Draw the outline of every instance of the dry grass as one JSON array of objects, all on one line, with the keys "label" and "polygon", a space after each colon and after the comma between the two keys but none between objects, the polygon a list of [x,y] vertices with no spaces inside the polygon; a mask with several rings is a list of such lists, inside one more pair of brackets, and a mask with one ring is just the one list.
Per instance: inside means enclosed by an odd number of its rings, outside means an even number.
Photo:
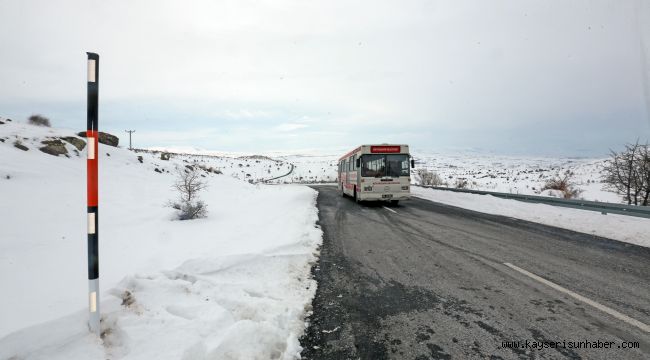
[{"label": "dry grass", "polygon": [[571,199],[576,198],[584,191],[575,187],[572,181],[573,173],[567,171],[564,175],[560,176],[559,174],[555,177],[547,180],[543,187],[542,186],[542,191],[547,190],[553,190],[562,191],[564,199]]}]

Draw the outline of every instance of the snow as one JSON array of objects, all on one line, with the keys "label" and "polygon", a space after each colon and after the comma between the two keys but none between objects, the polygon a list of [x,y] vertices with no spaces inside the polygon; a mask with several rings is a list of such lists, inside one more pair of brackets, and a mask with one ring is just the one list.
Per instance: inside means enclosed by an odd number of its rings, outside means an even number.
[{"label": "snow", "polygon": [[[13,121],[0,126],[0,190],[0,280],[3,294],[0,303],[0,358],[59,359],[243,359],[293,359],[299,357],[299,342],[317,285],[309,273],[323,235],[317,226],[316,191],[300,185],[271,185],[249,184],[237,163],[248,164],[262,176],[268,166],[279,162],[274,160],[173,156],[170,161],[161,160],[159,154],[134,152],[100,144],[99,205],[100,280],[103,340],[97,339],[87,331],[87,289],[85,149],[78,156],[68,144],[69,157],[48,155],[38,150],[45,137],[74,136],[76,131],[33,126]],[[175,220],[175,210],[164,205],[176,197],[171,188],[177,170],[191,164],[220,167],[225,175],[203,171],[208,187],[201,197],[208,205],[208,218],[188,221]],[[12,145],[17,138],[30,149],[23,152]]]},{"label": "snow", "polygon": [[[580,190],[579,198],[586,200],[617,203],[621,203],[622,197],[608,190],[602,180],[602,168],[606,159],[602,158],[574,158],[509,156],[468,152],[444,153],[414,149],[412,154],[416,161],[416,169],[424,168],[437,173],[448,186],[453,186],[458,179],[466,180],[469,188],[479,190],[545,196],[563,196],[563,194],[541,190],[548,179],[564,175],[567,171],[573,174],[571,180],[575,187]],[[265,179],[286,174],[293,164],[293,170],[289,175],[270,181],[277,184],[296,183],[307,183],[312,184],[336,182],[338,158],[348,151],[344,149],[336,153],[332,152],[318,154],[314,151],[298,152],[274,152],[265,154],[283,165]],[[202,153],[225,157],[222,159],[240,159],[254,154],[232,153],[204,151]],[[413,172],[412,183],[418,183],[418,178]],[[252,173],[253,179],[262,178],[258,173]],[[222,170],[229,171],[228,166],[221,166]],[[201,150],[193,150],[199,154]]]},{"label": "snow", "polygon": [[[158,151],[135,152],[100,144],[100,173],[100,278],[103,339],[97,339],[87,330],[86,217],[85,151],[77,152],[67,143],[68,156],[50,156],[39,151],[42,139],[74,135],[77,131],[34,126],[2,119],[0,126],[0,281],[3,293],[0,303],[0,358],[57,359],[294,359],[300,356],[299,342],[317,285],[309,273],[323,235],[317,224],[316,191],[294,183],[328,183],[336,181],[338,153],[272,153],[264,154],[209,152],[185,148],[191,154],[173,154],[170,160],[162,160]],[[451,184],[464,177],[474,189],[561,197],[557,192],[539,190],[546,179],[571,170],[584,199],[619,202],[621,197],[605,190],[599,178],[603,159],[537,158],[471,154],[442,154],[414,150],[418,168],[430,168]],[[535,204],[484,196],[412,187],[415,196],[455,206],[532,221],[650,247],[650,220]],[[177,171],[188,166],[200,167],[209,188],[200,196],[208,205],[208,218],[189,221],[175,221],[175,211],[164,204],[176,198],[171,189]],[[13,145],[17,139],[30,149],[24,152]],[[273,185],[262,185],[264,181],[276,177]]]},{"label": "snow", "polygon": [[[460,179],[466,180],[469,188],[477,190],[545,196],[564,196],[560,194],[541,190],[546,181],[569,172],[573,174],[571,180],[575,187],[580,190],[579,198],[586,200],[617,203],[621,203],[622,197],[608,190],[602,182],[602,168],[606,159],[602,158],[538,157],[512,156],[466,152],[445,153],[412,148],[412,155],[416,161],[416,169],[426,169],[437,173],[448,186],[452,186]],[[269,182],[274,184],[305,183],[336,183],[338,158],[356,146],[351,146],[347,149],[332,150],[322,153],[312,150],[297,152],[268,152],[262,155],[266,159],[259,163],[254,163],[253,158],[261,156],[251,153],[210,151],[197,149],[159,148],[152,149],[175,152],[187,152],[197,155],[203,154],[202,160],[222,170],[227,175],[255,182],[289,174]],[[412,183],[418,183],[418,178],[413,172]],[[243,164],[243,168],[238,167],[239,162]],[[290,174],[291,165],[295,166]],[[194,155],[194,159],[202,158]]]},{"label": "snow", "polygon": [[548,225],[603,237],[641,246],[650,247],[650,219],[621,215],[611,214],[603,215],[597,212],[575,209],[558,207],[544,204],[536,204],[507,199],[498,198],[488,195],[480,195],[417,187],[412,187],[411,191],[414,196],[428,200],[484,213],[500,215]]},{"label": "snow", "polygon": [[569,172],[573,174],[571,180],[576,188],[582,191],[578,197],[585,200],[620,203],[623,198],[607,190],[602,181],[602,168],[606,159],[602,158],[573,158],[533,157],[511,156],[465,152],[450,154],[421,151],[415,150],[416,168],[425,168],[438,174],[442,181],[453,187],[458,179],[466,180],[470,189],[507,193],[546,196],[552,194],[544,193],[542,189],[546,181]]}]

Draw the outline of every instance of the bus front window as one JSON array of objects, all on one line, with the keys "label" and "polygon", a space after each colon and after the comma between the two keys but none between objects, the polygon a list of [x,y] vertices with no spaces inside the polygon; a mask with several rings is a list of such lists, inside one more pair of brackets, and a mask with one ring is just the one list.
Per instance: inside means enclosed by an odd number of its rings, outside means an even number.
[{"label": "bus front window", "polygon": [[409,162],[408,155],[400,154],[393,155],[386,155],[387,159],[387,172],[386,176],[392,177],[409,176]]},{"label": "bus front window", "polygon": [[391,177],[409,176],[409,168],[408,155],[404,154],[385,155],[373,154],[368,155],[363,155],[361,158],[361,177],[375,177],[377,178],[386,176]]},{"label": "bus front window", "polygon": [[363,155],[361,158],[361,166],[362,164],[361,175],[363,177],[383,177],[386,171],[385,160],[385,155]]}]

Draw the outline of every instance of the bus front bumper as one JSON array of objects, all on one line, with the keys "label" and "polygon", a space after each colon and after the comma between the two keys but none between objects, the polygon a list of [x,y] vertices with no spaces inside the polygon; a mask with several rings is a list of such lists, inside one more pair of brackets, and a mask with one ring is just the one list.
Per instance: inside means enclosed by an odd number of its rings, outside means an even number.
[{"label": "bus front bumper", "polygon": [[[410,192],[404,192],[388,194],[379,193],[371,192],[362,192],[357,195],[360,201],[379,201],[404,200],[408,200],[411,196]],[[385,196],[387,195],[393,195],[391,196]]]}]

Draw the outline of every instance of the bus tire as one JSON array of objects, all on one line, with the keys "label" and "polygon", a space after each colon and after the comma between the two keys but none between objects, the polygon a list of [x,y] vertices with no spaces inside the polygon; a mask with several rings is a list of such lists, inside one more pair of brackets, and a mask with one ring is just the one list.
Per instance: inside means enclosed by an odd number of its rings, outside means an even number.
[{"label": "bus tire", "polygon": [[354,197],[353,197],[355,201],[355,202],[359,202],[359,200],[357,194],[357,188],[355,184],[354,186]]},{"label": "bus tire", "polygon": [[399,200],[391,200],[390,203],[391,205],[396,206],[399,204]]},{"label": "bus tire", "polygon": [[344,187],[343,183],[341,183],[340,192],[341,197],[345,197],[345,194]]}]

